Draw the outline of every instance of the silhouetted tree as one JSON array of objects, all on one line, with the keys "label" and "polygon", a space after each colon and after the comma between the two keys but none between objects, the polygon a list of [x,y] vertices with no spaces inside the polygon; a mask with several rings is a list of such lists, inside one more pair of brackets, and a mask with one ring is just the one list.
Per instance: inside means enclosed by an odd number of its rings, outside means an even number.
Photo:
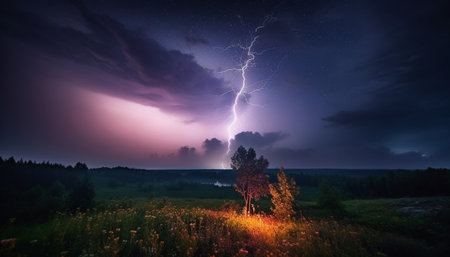
[{"label": "silhouetted tree", "polygon": [[280,167],[280,171],[277,175],[278,183],[269,185],[269,190],[272,197],[271,201],[275,207],[271,208],[271,209],[275,217],[282,220],[289,219],[295,212],[293,208],[293,204],[296,196],[299,194],[299,190],[296,185],[295,181],[291,178],[288,179],[284,171],[284,167]]},{"label": "silhouetted tree", "polygon": [[75,169],[84,170],[88,170],[88,168],[86,164],[85,163],[77,162],[74,168]]},{"label": "silhouetted tree", "polygon": [[73,210],[74,210],[78,208],[82,211],[84,211],[89,208],[93,207],[93,200],[95,196],[95,194],[94,187],[88,175],[85,175],[80,183],[77,184],[69,196],[68,203],[69,208]]},{"label": "silhouetted tree", "polygon": [[240,146],[231,159],[232,163],[231,164],[232,169],[237,172],[236,184],[234,186],[237,192],[238,192],[243,196],[245,204],[244,210],[244,214],[247,215],[251,212],[251,200],[258,200],[259,198],[268,194],[268,176],[264,173],[269,164],[267,159],[262,156],[257,160],[255,151],[250,147],[248,151],[242,146]]},{"label": "silhouetted tree", "polygon": [[15,165],[16,163],[14,157],[11,156],[6,162],[8,165]]},{"label": "silhouetted tree", "polygon": [[323,180],[319,186],[319,193],[318,204],[320,207],[336,211],[342,211],[343,207],[342,201],[341,200],[341,196],[338,190],[330,185],[328,181],[329,180]]}]

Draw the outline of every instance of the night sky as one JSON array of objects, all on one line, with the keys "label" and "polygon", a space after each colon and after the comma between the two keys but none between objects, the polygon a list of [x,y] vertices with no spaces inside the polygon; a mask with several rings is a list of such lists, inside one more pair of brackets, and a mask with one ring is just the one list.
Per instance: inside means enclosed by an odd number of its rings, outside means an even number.
[{"label": "night sky", "polygon": [[[0,49],[1,53],[0,88],[0,156],[72,164],[80,160],[93,167],[118,165],[145,168],[229,168],[230,156],[239,145],[253,148],[268,159],[271,167],[302,168],[407,168],[450,167],[450,34],[449,1],[222,1],[12,1],[0,7]],[[229,126],[233,119],[232,105],[242,85],[242,68],[249,57],[247,47],[254,41],[251,51],[255,58],[249,64],[245,74],[246,86],[236,104],[237,122],[231,128],[231,152],[227,155]]]}]

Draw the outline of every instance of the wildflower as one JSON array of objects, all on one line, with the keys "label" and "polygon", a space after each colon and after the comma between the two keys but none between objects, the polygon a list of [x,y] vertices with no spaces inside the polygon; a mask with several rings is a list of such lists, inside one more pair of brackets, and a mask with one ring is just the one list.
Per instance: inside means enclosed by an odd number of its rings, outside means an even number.
[{"label": "wildflower", "polygon": [[315,231],[315,234],[318,235],[320,233],[317,231]]},{"label": "wildflower", "polygon": [[9,239],[4,239],[0,241],[1,245],[9,245],[10,248],[14,248],[15,247],[16,239],[16,238],[7,238]]},{"label": "wildflower", "polygon": [[0,242],[2,245],[5,244],[12,242],[15,242],[16,240],[16,238],[7,238],[9,239],[4,239],[0,241]]},{"label": "wildflower", "polygon": [[239,251],[240,255],[241,253],[244,254],[248,254],[248,251],[244,249],[241,248]]}]

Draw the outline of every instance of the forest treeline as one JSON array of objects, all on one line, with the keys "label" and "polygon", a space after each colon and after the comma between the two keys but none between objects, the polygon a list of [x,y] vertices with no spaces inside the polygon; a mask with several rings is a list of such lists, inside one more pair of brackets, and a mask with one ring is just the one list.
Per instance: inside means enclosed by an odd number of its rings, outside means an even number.
[{"label": "forest treeline", "polygon": [[348,199],[357,198],[384,198],[415,197],[446,196],[450,195],[450,170],[441,168],[428,168],[425,170],[406,170],[390,171],[383,175],[372,176],[368,175],[364,177],[356,177],[336,175],[317,175],[298,173],[292,173],[289,175],[295,179],[297,185],[301,186],[318,187],[326,179],[330,185],[336,188],[342,193],[344,198]]},{"label": "forest treeline", "polygon": [[67,166],[45,162],[39,163],[28,161],[17,161],[12,157],[8,159],[4,160],[0,157],[0,210],[0,221],[3,225],[6,221],[15,222],[32,222],[47,219],[55,215],[56,212],[72,212],[78,209],[85,210],[93,206],[93,202],[95,195],[94,186],[90,179],[89,170],[86,164],[78,162],[75,166]]},{"label": "forest treeline", "polygon": [[[200,183],[219,181],[222,183],[233,184],[236,178],[235,172],[231,171],[205,170],[153,171],[123,167],[110,168],[88,169],[86,164],[79,162],[73,166],[67,166],[45,162],[17,161],[13,158],[6,159],[0,158],[0,208],[5,211],[0,212],[0,223],[4,224],[9,219],[16,219],[23,222],[29,222],[50,218],[57,212],[72,212],[78,209],[83,210],[94,207],[95,188],[92,179],[101,178],[108,183],[104,185],[96,182],[95,187],[117,187],[129,185],[136,185],[137,190],[150,189],[146,191],[155,190],[154,184],[163,184],[166,191],[205,190],[205,186],[199,186]],[[317,187],[325,181],[344,199],[385,198],[410,197],[445,196],[450,195],[450,170],[429,168],[428,169],[411,171],[401,170],[377,172],[365,171],[363,176],[349,176],[351,171],[342,172],[337,171],[333,174],[310,171],[306,172],[299,170],[286,170],[287,174],[294,179],[301,192],[303,187]],[[269,169],[268,174],[270,183],[276,182],[276,171]]]}]

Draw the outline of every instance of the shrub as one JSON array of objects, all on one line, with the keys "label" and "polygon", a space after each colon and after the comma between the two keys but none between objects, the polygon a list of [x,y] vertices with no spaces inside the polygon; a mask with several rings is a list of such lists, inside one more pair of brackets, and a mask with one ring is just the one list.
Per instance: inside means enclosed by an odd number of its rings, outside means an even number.
[{"label": "shrub", "polygon": [[275,207],[271,208],[271,209],[277,219],[284,220],[289,219],[295,212],[293,208],[293,205],[295,198],[299,193],[299,191],[294,180],[292,178],[288,179],[284,171],[283,167],[281,167],[280,171],[277,175],[278,183],[269,185],[269,190],[272,197],[272,202]]},{"label": "shrub", "polygon": [[337,211],[341,211],[343,210],[343,206],[340,193],[336,188],[330,186],[329,182],[327,180],[323,180],[319,186],[319,190],[318,206],[322,207],[323,208],[332,210]]}]

